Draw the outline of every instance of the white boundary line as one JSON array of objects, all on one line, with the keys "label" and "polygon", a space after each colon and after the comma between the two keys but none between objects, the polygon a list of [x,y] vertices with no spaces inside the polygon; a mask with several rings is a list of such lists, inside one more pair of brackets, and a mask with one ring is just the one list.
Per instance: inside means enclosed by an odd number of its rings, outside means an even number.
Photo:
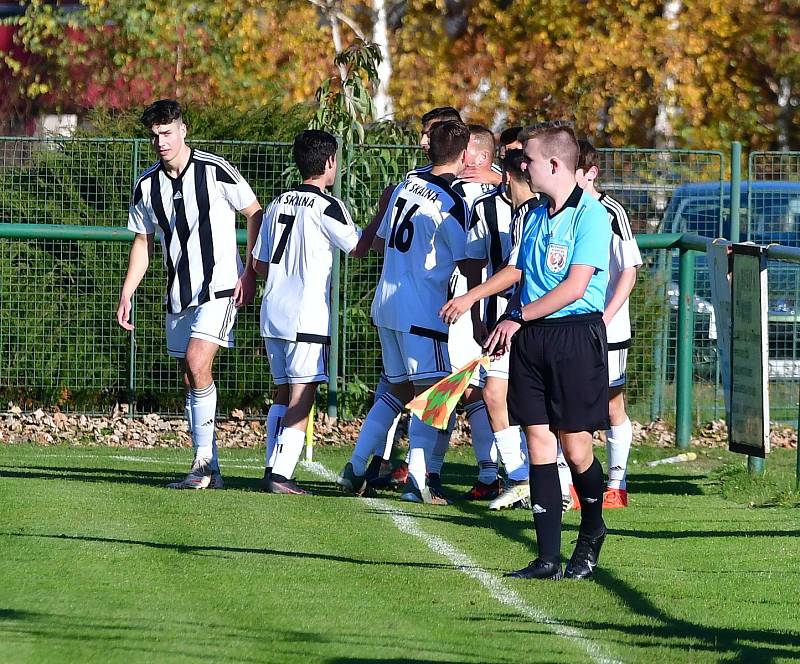
[{"label": "white boundary line", "polygon": [[[481,568],[465,554],[440,537],[425,532],[418,526],[413,518],[395,508],[381,499],[361,499],[389,516],[399,530],[420,540],[436,553],[448,559],[461,572],[479,582],[495,600],[510,607],[519,613],[536,622],[545,625],[556,635],[580,645],[594,662],[601,664],[610,664],[620,662],[605,655],[599,645],[585,636],[580,630],[563,624],[551,618],[540,609],[527,603],[519,594],[504,584],[501,578]],[[319,462],[300,462],[305,469],[326,480],[336,482],[337,475]]]}]

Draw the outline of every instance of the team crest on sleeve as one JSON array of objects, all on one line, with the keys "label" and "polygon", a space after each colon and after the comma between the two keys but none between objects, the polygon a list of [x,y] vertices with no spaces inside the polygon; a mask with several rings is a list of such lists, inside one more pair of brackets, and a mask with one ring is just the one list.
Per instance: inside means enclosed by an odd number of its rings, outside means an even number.
[{"label": "team crest on sleeve", "polygon": [[552,242],[548,245],[546,257],[546,265],[549,271],[556,273],[562,272],[566,266],[568,253],[568,245]]}]

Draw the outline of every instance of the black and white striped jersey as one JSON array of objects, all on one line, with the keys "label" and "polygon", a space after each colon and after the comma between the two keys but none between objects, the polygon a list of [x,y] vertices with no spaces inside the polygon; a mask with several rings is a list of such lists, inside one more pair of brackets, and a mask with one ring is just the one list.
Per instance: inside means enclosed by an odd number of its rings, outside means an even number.
[{"label": "black and white striped jersey", "polygon": [[523,203],[516,209],[512,211],[511,233],[512,239],[511,248],[507,260],[507,264],[513,265],[517,265],[522,235],[530,212],[537,207],[547,203],[547,199],[537,194],[533,194],[532,197]]},{"label": "black and white striped jersey", "polygon": [[252,252],[255,259],[269,265],[261,308],[261,333],[263,337],[319,343],[330,343],[330,285],[334,254],[339,249],[348,253],[357,245],[360,235],[342,201],[309,184],[303,184],[276,197],[264,211],[260,232]]},{"label": "black and white striped jersey", "polygon": [[[628,216],[622,204],[607,194],[602,193],[599,200],[607,210],[613,231],[611,240],[609,270],[609,280],[606,292],[606,305],[609,303],[615,292],[621,274],[625,269],[642,265],[642,257],[632,231]],[[629,347],[631,338],[631,329],[628,298],[606,327],[607,336],[610,350]]]},{"label": "black and white striped jersey", "polygon": [[129,212],[128,229],[138,234],[156,234],[161,242],[167,275],[166,306],[169,313],[175,314],[213,299],[231,296],[243,266],[237,249],[235,222],[236,211],[245,209],[257,200],[251,188],[234,166],[216,155],[192,149],[186,166],[181,174],[174,179],[168,175],[160,160],[140,175],[134,187]]},{"label": "black and white striped jersey", "polygon": [[408,178],[395,189],[377,233],[386,242],[381,276],[373,300],[371,314],[376,325],[402,332],[420,332],[446,335],[449,327],[438,317],[438,312],[448,299],[448,283],[457,262],[465,258],[467,208],[462,198],[455,193],[446,179],[435,175],[422,173]]},{"label": "black and white striped jersey", "polygon": [[[489,278],[505,266],[512,246],[511,228],[512,224],[512,203],[501,188],[496,188],[477,198],[473,204],[468,229],[466,253],[468,258],[487,261],[484,270],[484,280]],[[495,324],[500,313],[505,310],[505,303],[496,301],[498,296],[492,296],[484,302],[483,313],[484,321],[490,328]]]}]

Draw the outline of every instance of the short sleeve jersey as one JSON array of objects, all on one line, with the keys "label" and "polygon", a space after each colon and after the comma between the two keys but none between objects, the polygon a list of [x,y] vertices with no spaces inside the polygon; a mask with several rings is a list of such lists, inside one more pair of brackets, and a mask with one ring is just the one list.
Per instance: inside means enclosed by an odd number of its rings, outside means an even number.
[{"label": "short sleeve jersey", "polygon": [[168,313],[176,314],[214,299],[232,295],[242,269],[242,264],[237,247],[235,221],[236,211],[245,209],[257,200],[251,188],[238,171],[227,161],[210,153],[192,149],[186,167],[175,179],[169,176],[160,160],[140,175],[134,187],[129,210],[128,229],[138,234],[157,235],[161,243],[167,276],[166,305]]},{"label": "short sleeve jersey", "polygon": [[395,189],[377,233],[386,242],[382,272],[372,304],[372,318],[376,325],[403,332],[439,333],[446,336],[449,327],[438,317],[438,312],[448,299],[448,283],[458,260],[465,259],[467,209],[463,199],[454,192],[445,178],[425,173],[408,178]]},{"label": "short sleeve jersey", "polygon": [[[472,207],[467,238],[466,253],[469,259],[486,260],[485,277],[489,278],[505,266],[513,243],[512,232],[512,207],[511,202],[500,188],[496,188],[477,198]],[[498,316],[498,307],[497,296],[492,296],[485,301],[484,312],[484,321],[491,327],[496,323]],[[508,293],[502,295],[508,297]]]},{"label": "short sleeve jersey", "polygon": [[[612,234],[609,273],[609,281],[606,294],[606,305],[610,302],[616,290],[620,275],[626,269],[633,267],[639,267],[643,262],[637,243],[633,235],[628,216],[622,204],[603,192],[598,200],[607,209],[612,229]],[[607,327],[607,336],[610,347],[616,349],[628,347],[632,336],[629,309],[629,302],[627,298]]]},{"label": "short sleeve jersey", "polygon": [[252,252],[255,259],[269,265],[260,314],[261,336],[294,341],[330,343],[330,284],[334,252],[340,249],[348,253],[356,246],[360,235],[342,201],[325,193],[316,186],[303,184],[278,196],[269,205],[264,214],[260,231]]},{"label": "short sleeve jersey", "polygon": [[612,231],[607,212],[602,204],[576,186],[563,207],[550,217],[548,206],[539,206],[533,210],[523,232],[517,266],[523,273],[523,283],[521,293],[521,305],[525,306],[552,290],[566,278],[572,265],[588,265],[595,269],[584,294],[581,298],[548,316],[552,318],[603,311],[608,280],[609,252]]}]

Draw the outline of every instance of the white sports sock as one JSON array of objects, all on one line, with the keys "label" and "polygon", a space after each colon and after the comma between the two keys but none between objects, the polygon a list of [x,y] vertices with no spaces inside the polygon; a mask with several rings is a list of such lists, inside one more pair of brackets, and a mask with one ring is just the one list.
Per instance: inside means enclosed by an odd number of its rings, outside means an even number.
[{"label": "white sports sock", "polygon": [[572,484],[572,475],[563,453],[560,442],[557,444],[557,464],[562,496],[570,495],[570,487]]},{"label": "white sports sock", "polygon": [[194,441],[193,430],[192,410],[191,406],[192,402],[191,397],[191,389],[185,393],[185,416],[188,426],[189,433],[195,455],[196,457],[196,445]]},{"label": "white sports sock", "polygon": [[426,459],[429,458],[437,441],[439,431],[421,421],[417,416],[413,414],[409,427],[409,439],[410,443],[409,456],[409,476],[418,489],[422,490],[426,485]]},{"label": "white sports sock", "polygon": [[191,390],[190,401],[193,443],[196,449],[196,459],[211,462],[214,456],[213,449],[217,395],[215,384],[212,382],[208,387]]},{"label": "white sports sock", "polygon": [[[395,416],[395,417],[387,433],[385,446],[381,457],[386,461],[390,460],[396,431],[402,411]],[[391,385],[382,372],[378,385],[376,386],[375,393],[374,403],[376,403],[380,397],[388,392]]]},{"label": "white sports sock", "polygon": [[282,428],[282,421],[287,409],[286,405],[273,403],[269,408],[266,420],[265,445],[265,467],[272,468],[275,460],[275,451],[278,436]]},{"label": "white sports sock", "polygon": [[466,405],[465,410],[471,429],[472,444],[479,470],[478,481],[486,484],[490,484],[496,481],[498,476],[497,449],[494,443],[494,435],[491,429],[485,404],[482,400]]},{"label": "white sports sock", "polygon": [[388,391],[375,401],[364,422],[355,446],[351,459],[354,474],[358,476],[364,475],[370,456],[384,449],[387,433],[396,417],[402,412],[403,404]]},{"label": "white sports sock", "polygon": [[297,463],[304,448],[306,435],[304,430],[296,429],[287,427],[282,430],[277,439],[275,460],[272,469],[273,474],[282,476],[288,479],[292,478]]},{"label": "white sports sock", "polygon": [[495,444],[506,471],[509,480],[514,481],[522,481],[528,479],[528,465],[526,456],[522,454],[521,439],[521,431],[519,426],[513,426],[494,433],[494,438]]},{"label": "white sports sock", "polygon": [[626,478],[628,458],[632,441],[632,425],[630,420],[626,418],[625,422],[619,425],[612,426],[610,430],[606,431],[608,463],[608,488],[627,490]]},{"label": "white sports sock", "polygon": [[448,422],[448,426],[446,430],[437,430],[437,438],[429,457],[426,460],[428,474],[441,474],[442,469],[446,454],[449,448],[452,433],[456,419],[456,415],[454,410]]}]

